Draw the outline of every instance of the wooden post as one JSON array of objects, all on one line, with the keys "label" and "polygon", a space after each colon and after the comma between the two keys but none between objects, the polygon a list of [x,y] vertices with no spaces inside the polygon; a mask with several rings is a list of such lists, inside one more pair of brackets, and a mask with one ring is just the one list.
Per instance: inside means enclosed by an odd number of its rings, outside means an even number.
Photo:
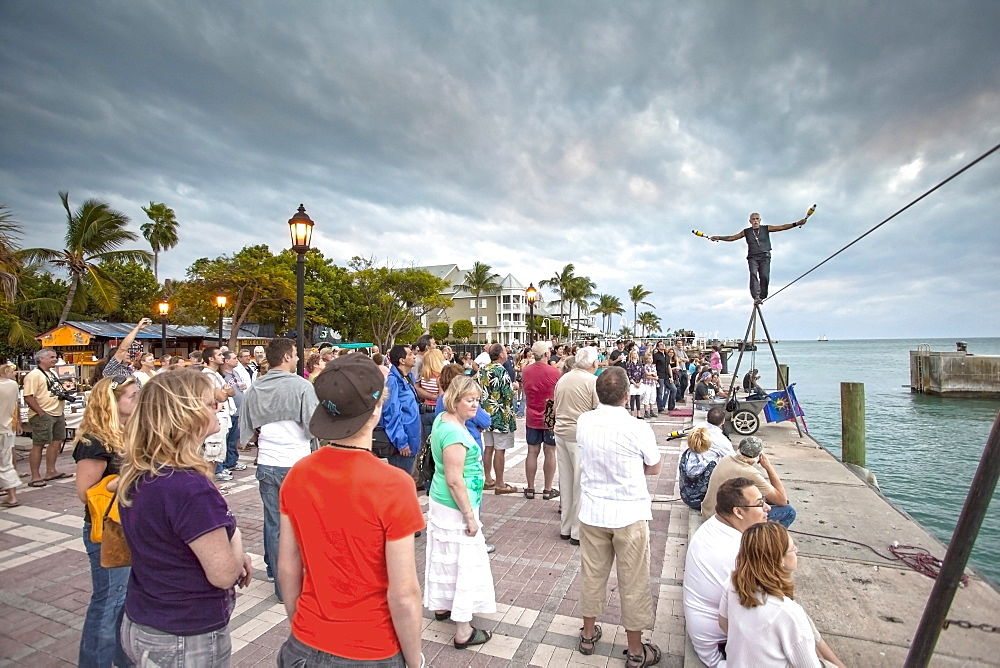
[{"label": "wooden post", "polygon": [[787,365],[781,364],[777,364],[777,372],[778,376],[777,378],[776,387],[780,389],[787,387],[789,383],[789,370]]},{"label": "wooden post", "polygon": [[865,467],[865,452],[866,448],[865,435],[865,410],[864,383],[841,382],[842,448],[842,461],[862,467]]}]

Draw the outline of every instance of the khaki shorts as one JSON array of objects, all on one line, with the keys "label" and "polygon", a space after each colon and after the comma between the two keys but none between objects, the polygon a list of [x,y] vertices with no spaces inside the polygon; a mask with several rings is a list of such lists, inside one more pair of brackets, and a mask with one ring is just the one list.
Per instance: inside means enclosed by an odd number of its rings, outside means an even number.
[{"label": "khaki shorts", "polygon": [[502,433],[491,431],[484,431],[482,435],[484,447],[492,447],[496,450],[506,450],[514,447],[514,433]]},{"label": "khaki shorts", "polygon": [[64,441],[66,437],[66,423],[64,415],[54,416],[47,414],[42,414],[29,417],[28,422],[32,432],[32,444],[35,446],[42,446],[58,441]]}]

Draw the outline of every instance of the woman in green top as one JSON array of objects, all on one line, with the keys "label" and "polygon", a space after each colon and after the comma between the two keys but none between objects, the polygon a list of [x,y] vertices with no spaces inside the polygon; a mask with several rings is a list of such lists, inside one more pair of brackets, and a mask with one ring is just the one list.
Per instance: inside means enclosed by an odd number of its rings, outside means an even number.
[{"label": "woman in green top", "polygon": [[427,608],[435,611],[436,620],[452,619],[457,626],[453,645],[458,649],[487,642],[491,636],[490,632],[472,627],[472,616],[477,613],[496,613],[495,591],[489,560],[479,518],[479,513],[485,477],[479,448],[464,424],[475,416],[479,405],[481,390],[475,379],[461,375],[452,381],[443,397],[445,411],[435,418],[431,434],[431,451],[435,465],[435,473],[430,486],[428,511],[424,603]]}]

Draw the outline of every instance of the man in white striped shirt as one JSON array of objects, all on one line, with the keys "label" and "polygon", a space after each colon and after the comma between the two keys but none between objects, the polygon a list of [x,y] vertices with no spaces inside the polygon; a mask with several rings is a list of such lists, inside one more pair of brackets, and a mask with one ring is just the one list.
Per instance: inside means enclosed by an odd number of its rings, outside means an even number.
[{"label": "man in white striped shirt", "polygon": [[629,398],[629,381],[624,368],[610,367],[597,377],[596,390],[600,404],[595,410],[580,414],[577,423],[581,495],[579,507],[582,586],[581,607],[584,625],[578,648],[582,654],[593,654],[602,629],[594,622],[605,610],[607,582],[612,564],[616,561],[622,613],[622,624],[627,632],[629,665],[650,665],[659,660],[660,651],[654,644],[642,642],[641,631],[653,628],[654,617],[649,578],[650,566],[648,521],[652,518],[650,497],[644,476],[660,474],[662,460],[650,425],[631,416],[625,407]]}]

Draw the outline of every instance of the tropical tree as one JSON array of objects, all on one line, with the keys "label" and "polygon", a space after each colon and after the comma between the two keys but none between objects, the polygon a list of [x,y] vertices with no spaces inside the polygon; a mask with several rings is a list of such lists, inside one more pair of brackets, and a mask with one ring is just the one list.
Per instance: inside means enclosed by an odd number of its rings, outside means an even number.
[{"label": "tropical tree", "polygon": [[632,330],[628,326],[622,325],[619,331],[619,335],[623,338],[630,338],[633,334]]},{"label": "tropical tree", "polygon": [[633,320],[635,321],[638,319],[637,308],[639,304],[641,304],[655,308],[654,305],[644,300],[653,293],[649,290],[645,290],[642,284],[638,284],[628,290],[629,298],[634,307]]},{"label": "tropical tree", "polygon": [[456,338],[463,341],[467,341],[472,335],[474,330],[473,325],[468,319],[458,319],[452,325],[452,332]]},{"label": "tropical tree", "polygon": [[613,295],[601,294],[593,304],[594,309],[589,312],[593,315],[598,314],[602,314],[602,332],[609,333],[612,315],[623,315],[625,311],[619,298]]},{"label": "tropical tree", "polygon": [[155,305],[160,297],[162,291],[151,270],[147,265],[132,261],[123,262],[116,259],[101,261],[101,267],[119,286],[121,295],[115,310],[109,313],[99,312],[87,312],[87,316],[98,318],[106,317],[109,321],[116,322],[133,323],[144,317],[149,317],[155,310]]},{"label": "tropical tree", "polygon": [[657,332],[661,330],[661,320],[659,316],[653,312],[649,311],[645,311],[637,316],[636,326],[642,326],[643,336],[648,336],[652,333]]},{"label": "tropical tree", "polygon": [[436,321],[429,326],[429,333],[434,337],[436,341],[446,341],[451,329],[449,323],[445,321]]},{"label": "tropical tree", "polygon": [[559,293],[560,314],[559,312],[560,323],[564,323],[564,304],[566,301],[566,293],[575,277],[575,264],[569,263],[560,271],[555,273],[552,278],[540,281],[539,286],[543,288],[547,287],[553,289]]},{"label": "tropical tree", "polygon": [[454,286],[457,290],[462,290],[472,293],[475,297],[476,311],[475,330],[477,341],[480,341],[479,330],[480,316],[479,318],[480,298],[481,293],[490,293],[499,291],[501,286],[497,280],[500,276],[492,271],[491,265],[476,261],[467,273],[464,282]]},{"label": "tropical tree", "polygon": [[7,301],[13,302],[17,291],[17,281],[18,271],[23,264],[15,252],[21,237],[21,225],[15,221],[12,214],[6,205],[0,203],[0,292]]},{"label": "tropical tree", "polygon": [[570,332],[571,338],[573,338],[572,317],[572,309],[575,305],[577,309],[577,322],[580,318],[581,309],[589,309],[589,300],[598,296],[592,291],[596,288],[596,284],[587,277],[583,276],[579,276],[574,278],[570,283],[564,296],[570,305],[570,321],[571,325]]},{"label": "tropical tree", "polygon": [[53,299],[47,294],[65,287],[61,282],[42,272],[38,266],[24,262],[24,253],[18,247],[22,232],[21,225],[13,217],[6,205],[0,204],[0,332],[5,332],[5,338],[0,341],[0,353],[5,357],[29,350],[37,349],[38,343],[35,338],[39,333],[39,327],[52,324],[61,307],[61,300]]},{"label": "tropical tree", "polygon": [[453,300],[440,295],[448,286],[447,282],[424,270],[411,268],[398,269],[382,266],[376,266],[373,260],[355,256],[349,264],[354,271],[352,279],[360,299],[363,300],[363,332],[367,334],[385,350],[389,350],[397,338],[403,336],[419,335],[423,330],[420,323],[422,317],[433,310],[449,308]]},{"label": "tropical tree", "polygon": [[141,207],[151,221],[141,225],[140,229],[144,238],[149,242],[153,252],[153,269],[154,276],[158,282],[158,257],[161,251],[169,250],[178,244],[177,228],[178,224],[174,211],[163,203],[155,203],[151,201],[149,207]]},{"label": "tropical tree", "polygon": [[233,318],[229,347],[234,349],[239,328],[253,315],[258,322],[276,322],[288,311],[295,298],[294,277],[291,262],[273,254],[264,244],[245,247],[231,256],[224,255],[214,259],[202,258],[195,261],[187,271],[188,280],[179,285],[174,295],[177,308],[171,315],[171,321],[193,320],[209,326],[219,316],[214,302],[216,295],[225,295],[228,299],[228,308],[232,308]]},{"label": "tropical tree", "polygon": [[123,213],[112,208],[108,203],[92,198],[87,200],[74,212],[70,209],[67,192],[59,192],[67,218],[67,229],[64,241],[65,247],[61,250],[42,248],[25,249],[22,256],[29,260],[47,262],[69,272],[69,288],[58,325],[66,321],[73,307],[82,313],[89,299],[105,314],[115,309],[119,299],[119,286],[100,265],[101,261],[113,259],[149,264],[153,256],[145,250],[120,249],[126,242],[138,240],[138,235],[126,229],[130,219]]}]

